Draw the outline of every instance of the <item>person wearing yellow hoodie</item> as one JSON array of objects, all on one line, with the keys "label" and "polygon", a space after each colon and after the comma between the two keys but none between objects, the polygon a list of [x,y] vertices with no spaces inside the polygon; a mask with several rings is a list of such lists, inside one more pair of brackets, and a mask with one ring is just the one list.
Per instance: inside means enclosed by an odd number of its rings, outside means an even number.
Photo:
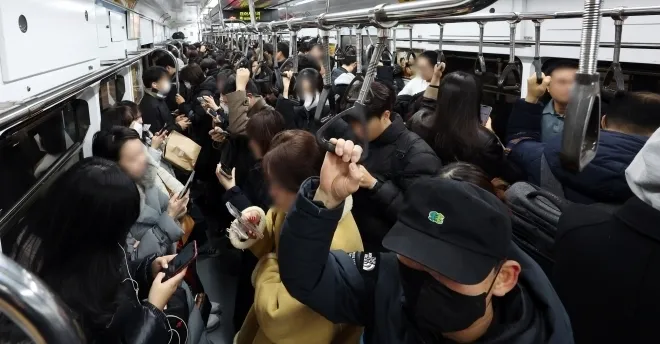
[{"label": "person wearing yellow hoodie", "polygon": [[[266,213],[259,207],[249,207],[242,212],[243,218],[255,224],[258,233],[248,231],[249,239],[241,241],[238,221],[233,222],[229,231],[230,239],[235,248],[248,249],[260,260],[252,275],[252,282],[255,288],[254,302],[240,330],[233,341],[236,344],[359,344],[363,328],[357,326],[344,324],[335,324],[299,302],[290,295],[280,280],[279,267],[277,256],[281,231],[287,211],[293,204],[300,186],[308,177],[319,175],[323,155],[312,134],[297,129],[280,133],[273,140],[271,149],[262,160],[274,206]],[[331,245],[331,249],[351,252],[364,249],[356,223],[351,213],[352,203],[349,199],[345,206]]]}]

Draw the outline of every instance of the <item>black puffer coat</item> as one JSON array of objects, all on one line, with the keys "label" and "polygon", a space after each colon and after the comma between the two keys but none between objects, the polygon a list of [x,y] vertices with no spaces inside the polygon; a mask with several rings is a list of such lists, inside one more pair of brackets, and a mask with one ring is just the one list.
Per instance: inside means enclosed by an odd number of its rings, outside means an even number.
[{"label": "black puffer coat", "polygon": [[365,249],[370,252],[383,251],[381,243],[384,236],[394,224],[403,201],[403,196],[408,187],[421,177],[436,175],[441,168],[441,162],[429,145],[416,134],[406,129],[401,116],[395,115],[392,124],[376,139],[368,144],[369,152],[363,164],[370,174],[380,182],[371,190],[361,189],[353,195],[354,204],[352,212],[361,234]]}]

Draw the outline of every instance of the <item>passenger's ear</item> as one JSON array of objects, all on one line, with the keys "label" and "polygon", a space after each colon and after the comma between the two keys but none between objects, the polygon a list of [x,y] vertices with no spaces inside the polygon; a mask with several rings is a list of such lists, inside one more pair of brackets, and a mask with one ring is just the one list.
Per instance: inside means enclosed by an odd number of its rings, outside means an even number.
[{"label": "passenger's ear", "polygon": [[602,129],[607,129],[608,125],[607,124],[607,116],[605,115],[603,115],[601,119],[601,123],[600,124]]},{"label": "passenger's ear", "polygon": [[495,296],[501,297],[505,295],[509,292],[516,286],[521,269],[521,268],[518,262],[511,260],[509,260],[504,263],[499,272],[493,285],[492,290],[492,294]]},{"label": "passenger's ear", "polygon": [[381,117],[381,119],[388,120],[389,120],[391,116],[391,112],[388,110],[386,110]]}]

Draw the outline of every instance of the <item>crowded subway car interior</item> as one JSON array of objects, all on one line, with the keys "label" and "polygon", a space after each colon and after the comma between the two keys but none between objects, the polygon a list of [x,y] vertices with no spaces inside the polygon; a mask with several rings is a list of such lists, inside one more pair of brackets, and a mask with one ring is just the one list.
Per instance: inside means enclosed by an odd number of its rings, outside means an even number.
[{"label": "crowded subway car interior", "polygon": [[660,288],[660,227],[660,36],[653,34],[660,23],[660,5],[652,0],[217,0],[0,0],[0,343],[75,344],[382,344],[511,343],[516,344],[657,343],[660,302],[654,296]]}]

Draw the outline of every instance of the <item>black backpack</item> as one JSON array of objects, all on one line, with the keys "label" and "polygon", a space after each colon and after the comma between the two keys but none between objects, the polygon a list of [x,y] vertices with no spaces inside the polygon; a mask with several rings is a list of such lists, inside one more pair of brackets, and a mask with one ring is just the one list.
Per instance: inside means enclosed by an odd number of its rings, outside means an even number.
[{"label": "black backpack", "polygon": [[513,241],[524,251],[537,262],[546,274],[550,276],[554,264],[552,249],[557,231],[558,222],[564,208],[571,203],[535,185],[525,182],[520,182],[512,185],[505,193],[506,202],[511,211],[513,231]]}]

